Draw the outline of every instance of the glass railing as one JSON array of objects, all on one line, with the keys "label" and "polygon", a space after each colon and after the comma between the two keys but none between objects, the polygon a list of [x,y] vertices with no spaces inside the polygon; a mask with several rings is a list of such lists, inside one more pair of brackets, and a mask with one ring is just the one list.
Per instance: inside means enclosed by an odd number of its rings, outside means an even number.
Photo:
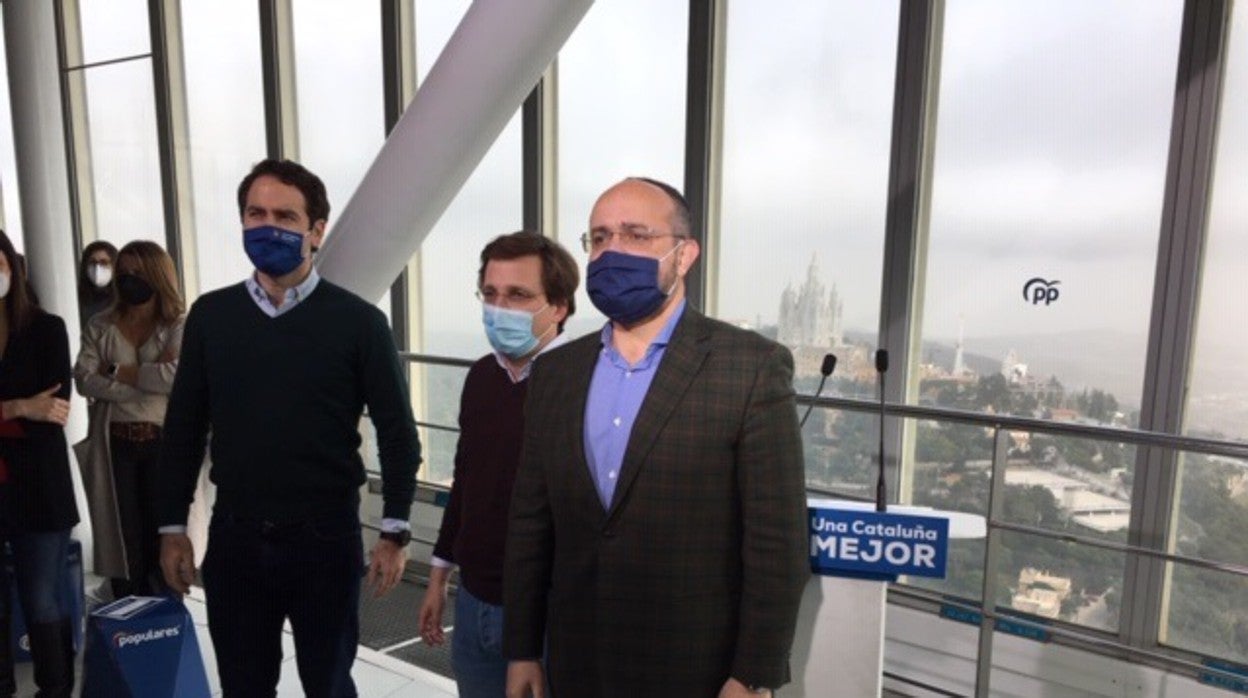
[{"label": "glass railing", "polygon": [[[1154,664],[1203,679],[1243,681],[1239,667],[1248,665],[1248,541],[1241,533],[1248,528],[1248,444],[1083,423],[1049,421],[925,406],[885,404],[884,417],[902,424],[900,468],[890,468],[893,501],[983,515],[988,523],[986,539],[952,541],[945,579],[902,579],[890,587],[890,602],[926,609],[950,619],[979,624],[978,693],[987,696],[994,632],[1004,632]],[[862,500],[872,497],[877,465],[880,404],[868,400],[798,395],[799,409],[815,409],[803,429],[808,489],[812,494]],[[415,413],[426,455],[419,479],[423,492],[444,492],[449,484],[456,444],[458,400],[470,360],[404,353],[411,366]],[[1179,491],[1170,537],[1156,547],[1132,544],[1127,532],[1143,512],[1134,512],[1134,482],[1149,473],[1139,472],[1137,454],[1147,448],[1176,454]],[[1124,575],[1131,556],[1166,562],[1166,589],[1155,643],[1129,644],[1122,641]]]}]

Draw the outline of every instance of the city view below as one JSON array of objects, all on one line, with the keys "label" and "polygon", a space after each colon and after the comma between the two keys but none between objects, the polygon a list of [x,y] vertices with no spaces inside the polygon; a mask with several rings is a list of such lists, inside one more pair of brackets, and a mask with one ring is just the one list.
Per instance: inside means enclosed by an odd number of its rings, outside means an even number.
[{"label": "city view below", "polygon": [[[1084,333],[1081,355],[1032,359],[1037,348],[1061,346],[1047,338],[954,339],[925,341],[917,364],[919,404],[987,413],[1124,428],[1137,426],[1139,386],[1121,394],[1130,381],[1122,375],[1142,376],[1142,367],[1117,365],[1099,385],[1096,366],[1114,364],[1113,356],[1099,357],[1090,347],[1115,345]],[[1126,543],[1137,449],[1129,444],[1010,431],[1005,478],[1005,520],[1056,532]],[[998,575],[999,605],[1036,618],[1070,622],[1110,632],[1117,631],[1125,560],[1123,553],[1007,531]],[[875,399],[874,333],[844,328],[844,303],[813,257],[799,283],[789,283],[777,299],[775,321],[735,322],[787,344],[795,356],[795,386],[802,395],[815,392],[824,354],[834,353],[839,361],[822,394]],[[903,458],[911,503],[986,515],[991,478],[992,429],[951,423],[906,420],[914,438]],[[1248,530],[1248,464],[1234,459],[1184,454],[1175,551],[1193,557],[1248,564],[1248,542],[1228,532]],[[1241,602],[1248,588],[1241,578],[1178,566],[1173,573],[1167,642],[1248,664],[1248,610]],[[808,484],[814,488],[863,497],[873,497],[878,450],[878,417],[864,412],[815,410],[803,430]],[[912,579],[910,584],[977,602],[983,586],[983,540],[958,540],[951,545],[947,578],[939,580]],[[455,425],[464,369],[428,366],[421,369],[429,403],[419,417],[434,424]],[[450,482],[457,434],[427,428],[425,479],[445,484]],[[482,337],[463,337],[465,357],[488,351]],[[600,318],[568,330],[574,335],[598,331]],[[1225,433],[1211,426],[1192,430],[1208,437]],[[1219,387],[1224,394],[1235,389],[1233,380]],[[1069,372],[1050,371],[1049,366],[1072,366]],[[1238,408],[1248,411],[1248,398]]]}]

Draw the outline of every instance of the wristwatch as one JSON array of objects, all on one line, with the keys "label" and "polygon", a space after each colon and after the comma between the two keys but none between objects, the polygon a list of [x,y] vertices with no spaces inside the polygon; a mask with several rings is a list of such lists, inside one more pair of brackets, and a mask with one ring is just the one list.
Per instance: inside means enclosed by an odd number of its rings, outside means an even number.
[{"label": "wristwatch", "polygon": [[120,366],[116,363],[111,363],[108,367],[107,371],[107,375],[111,378],[115,378],[117,375]]},{"label": "wristwatch", "polygon": [[399,547],[405,547],[411,541],[411,531],[408,529],[401,529],[396,531],[382,531],[379,535],[379,539],[387,540],[393,543]]}]

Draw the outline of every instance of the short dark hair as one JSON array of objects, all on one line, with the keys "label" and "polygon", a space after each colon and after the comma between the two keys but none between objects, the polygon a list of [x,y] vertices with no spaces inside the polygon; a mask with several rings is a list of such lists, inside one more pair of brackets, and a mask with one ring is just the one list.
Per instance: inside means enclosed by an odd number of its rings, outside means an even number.
[{"label": "short dark hair", "polygon": [[325,186],[321,179],[302,165],[292,160],[266,159],[256,164],[239,185],[237,196],[240,220],[243,217],[248,194],[254,181],[261,176],[272,176],[285,184],[299,189],[305,200],[306,213],[310,223],[328,219],[330,208]]},{"label": "short dark hair", "polygon": [[567,306],[567,314],[557,328],[562,332],[565,320],[575,314],[575,293],[579,284],[579,271],[576,261],[568,251],[552,239],[532,231],[521,231],[498,236],[485,246],[481,252],[477,283],[479,289],[483,283],[486,267],[491,260],[510,260],[532,255],[540,258],[543,292],[551,304]]},{"label": "short dark hair", "polygon": [[628,179],[645,182],[658,188],[664,192],[674,204],[674,214],[671,222],[674,234],[685,237],[696,238],[692,226],[691,212],[687,200],[681,192],[673,186],[659,180],[647,177],[635,176]]},{"label": "short dark hair", "polygon": [[8,318],[10,335],[18,335],[22,333],[40,310],[36,299],[31,295],[25,262],[18,253],[5,232],[0,228],[0,252],[8,262],[10,277],[10,287],[8,293],[3,300]]}]

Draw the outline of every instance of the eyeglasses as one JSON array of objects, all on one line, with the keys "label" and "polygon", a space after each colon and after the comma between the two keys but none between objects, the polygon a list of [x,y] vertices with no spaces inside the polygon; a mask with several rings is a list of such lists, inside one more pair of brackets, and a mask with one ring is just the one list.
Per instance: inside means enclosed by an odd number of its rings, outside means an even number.
[{"label": "eyeglasses", "polygon": [[538,294],[519,288],[510,288],[504,294],[493,288],[489,288],[475,291],[476,298],[487,305],[510,307],[522,307],[530,304],[539,298]]},{"label": "eyeglasses", "polygon": [[686,237],[672,233],[662,233],[653,231],[641,225],[624,225],[617,231],[613,231],[603,228],[594,229],[582,235],[580,239],[585,252],[592,253],[604,250],[611,244],[612,238],[618,238],[619,246],[627,250],[636,251],[648,250],[654,240],[667,237]]}]

